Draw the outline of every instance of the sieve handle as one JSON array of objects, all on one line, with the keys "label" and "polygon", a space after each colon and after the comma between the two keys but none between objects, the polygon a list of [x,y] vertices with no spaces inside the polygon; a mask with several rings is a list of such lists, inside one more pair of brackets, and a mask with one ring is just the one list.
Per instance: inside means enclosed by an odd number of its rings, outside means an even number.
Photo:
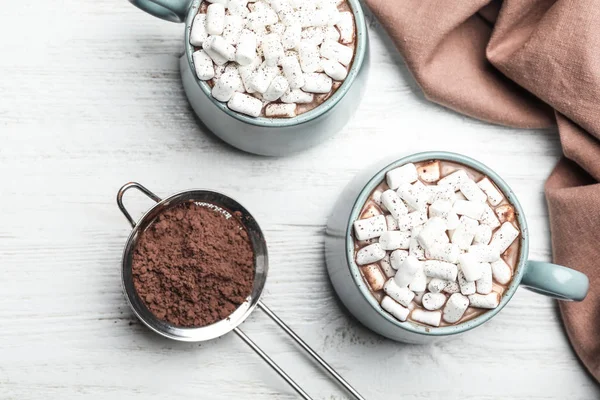
[{"label": "sieve handle", "polygon": [[130,189],[134,188],[140,191],[156,202],[160,202],[162,200],[149,190],[140,184],[136,182],[129,182],[120,188],[117,194],[117,203],[119,208],[130,223],[132,227],[136,227],[136,223],[131,216],[125,207],[123,203],[123,197],[125,193]]},{"label": "sieve handle", "polygon": [[315,360],[340,384],[351,394],[358,400],[365,400],[365,398],[355,389],[321,357],[305,342],[272,311],[261,301],[259,299],[257,306],[276,323],[295,341]]},{"label": "sieve handle", "polygon": [[286,372],[280,367],[255,343],[242,331],[236,327],[233,331],[245,342],[286,381],[303,399],[308,400],[313,400]]}]

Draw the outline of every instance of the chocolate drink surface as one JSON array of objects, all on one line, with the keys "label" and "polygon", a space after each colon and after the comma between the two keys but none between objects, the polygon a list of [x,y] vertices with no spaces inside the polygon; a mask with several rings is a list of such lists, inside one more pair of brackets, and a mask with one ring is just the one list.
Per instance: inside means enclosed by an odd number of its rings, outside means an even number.
[{"label": "chocolate drink surface", "polygon": [[509,203],[505,194],[487,177],[477,170],[457,163],[440,160],[429,160],[413,164],[409,163],[386,172],[386,180],[374,189],[362,208],[353,230],[355,260],[368,287],[383,309],[397,319],[434,327],[460,324],[497,307],[502,296],[510,284],[519,260],[520,250],[520,229],[513,206]]},{"label": "chocolate drink surface", "polygon": [[353,13],[347,0],[313,0],[291,1],[285,0],[249,2],[234,0],[224,6],[215,2],[203,1],[193,22],[190,34],[190,44],[194,46],[193,61],[196,76],[210,85],[212,97],[228,106],[231,110],[254,117],[281,118],[291,118],[307,112],[319,106],[332,96],[345,80],[352,65],[356,51],[356,28]]},{"label": "chocolate drink surface", "polygon": [[206,203],[185,202],[163,212],[141,233],[133,254],[132,271],[135,290],[147,308],[158,318],[178,327],[200,327],[212,324],[227,318],[241,305],[252,292],[254,277],[254,253],[246,230],[237,217],[214,205]]}]

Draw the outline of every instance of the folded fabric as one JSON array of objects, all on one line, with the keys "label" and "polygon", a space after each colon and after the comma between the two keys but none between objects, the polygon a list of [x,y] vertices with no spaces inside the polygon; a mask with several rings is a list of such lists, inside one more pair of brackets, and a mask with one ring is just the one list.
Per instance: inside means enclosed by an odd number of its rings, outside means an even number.
[{"label": "folded fabric", "polygon": [[596,0],[479,0],[463,1],[425,0],[365,0],[387,30],[428,99],[464,114],[487,121],[514,127],[537,128],[557,125],[565,158],[557,166],[546,183],[546,194],[549,208],[554,262],[585,272],[590,277],[590,293],[582,303],[560,302],[561,315],[573,347],[584,364],[596,379],[600,381],[600,326],[597,322],[600,312],[600,234],[600,87],[600,3]]}]

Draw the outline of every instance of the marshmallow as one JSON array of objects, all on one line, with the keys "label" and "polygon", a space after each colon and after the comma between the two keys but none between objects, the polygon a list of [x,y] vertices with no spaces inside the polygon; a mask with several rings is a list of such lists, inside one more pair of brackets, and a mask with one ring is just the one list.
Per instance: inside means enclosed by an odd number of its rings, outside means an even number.
[{"label": "marshmallow", "polygon": [[396,280],[392,278],[387,281],[383,287],[384,292],[390,297],[400,304],[406,307],[410,304],[413,299],[415,295],[412,291],[405,287],[398,286],[395,281]]},{"label": "marshmallow", "polygon": [[445,288],[448,282],[445,280],[437,278],[432,278],[429,282],[427,288],[431,293],[438,293],[442,292],[444,288]]},{"label": "marshmallow", "polygon": [[437,182],[440,178],[440,162],[436,160],[428,163],[424,164],[417,168],[418,175],[421,180],[428,183],[433,183]]},{"label": "marshmallow", "polygon": [[495,212],[500,222],[503,223],[507,221],[511,222],[514,221],[515,217],[514,208],[510,205],[506,204],[500,206],[496,208]]},{"label": "marshmallow", "polygon": [[[272,9],[277,13],[281,21],[286,25],[290,26],[293,24],[297,24],[297,21],[294,21],[295,13],[294,8],[289,1],[285,0],[272,0],[271,5]],[[299,23],[297,27],[300,27]]]},{"label": "marshmallow", "polygon": [[220,35],[223,33],[225,22],[225,8],[223,4],[217,3],[213,3],[208,6],[206,13],[206,29],[209,35]]},{"label": "marshmallow", "polygon": [[399,196],[411,207],[415,210],[423,210],[427,206],[427,202],[430,197],[430,193],[428,187],[424,185],[418,180],[415,184],[411,185],[407,183],[401,183],[397,190]]},{"label": "marshmallow", "polygon": [[428,260],[424,262],[424,271],[425,275],[434,278],[436,278],[448,281],[455,281],[457,277],[458,270],[457,266],[453,263],[435,260]]},{"label": "marshmallow", "polygon": [[311,73],[318,72],[322,67],[318,47],[310,43],[301,42],[298,46],[298,51],[300,64],[303,72],[307,73]]},{"label": "marshmallow", "polygon": [[460,288],[458,283],[453,281],[448,281],[446,286],[443,290],[443,292],[451,294],[458,293],[460,292]]},{"label": "marshmallow", "polygon": [[212,89],[212,96],[217,100],[223,102],[227,102],[231,99],[233,95],[243,84],[237,68],[227,70],[216,80]]},{"label": "marshmallow", "polygon": [[[211,36],[204,41],[202,46],[204,51],[207,53],[214,63],[218,66],[223,66],[229,61],[227,57],[222,55],[213,49],[213,45],[215,41],[219,38],[224,41],[221,36]],[[223,47],[220,48],[223,50]]]},{"label": "marshmallow", "polygon": [[460,183],[459,189],[462,194],[470,201],[485,203],[487,199],[486,195],[473,180],[467,179]]},{"label": "marshmallow", "polygon": [[304,77],[305,82],[302,88],[304,91],[312,93],[328,93],[331,91],[333,83],[331,78],[325,74],[321,73],[306,73]]},{"label": "marshmallow", "polygon": [[301,11],[297,12],[297,17],[300,23],[303,28],[308,27],[316,27],[325,26],[329,24],[331,18],[329,14],[326,10],[318,10],[311,10]]},{"label": "marshmallow", "polygon": [[263,99],[266,101],[274,101],[280,98],[289,88],[289,84],[287,80],[282,76],[276,76],[272,81],[267,90],[263,95]]},{"label": "marshmallow", "polygon": [[388,232],[389,231],[395,231],[399,230],[398,224],[396,219],[391,215],[385,215],[387,227]]},{"label": "marshmallow", "polygon": [[228,103],[228,106],[231,110],[254,117],[260,116],[262,109],[262,104],[261,100],[243,93],[235,92],[231,98]]},{"label": "marshmallow", "polygon": [[386,231],[386,224],[385,217],[381,215],[369,218],[358,220],[354,222],[354,230],[356,238],[361,241],[375,238],[380,237],[382,233]]},{"label": "marshmallow", "polygon": [[318,46],[322,44],[325,38],[326,31],[324,27],[310,27],[302,30],[301,35],[301,40],[306,43],[309,43],[313,45]]},{"label": "marshmallow", "polygon": [[427,216],[425,212],[419,211],[414,211],[398,219],[399,230],[403,231],[407,231],[419,225],[424,224],[427,220]]},{"label": "marshmallow", "polygon": [[209,35],[206,28],[206,14],[199,13],[195,16],[193,21],[192,28],[190,34],[190,45],[199,47],[202,46],[203,42],[207,39]]},{"label": "marshmallow", "polygon": [[432,204],[437,201],[447,201],[453,204],[457,200],[457,196],[455,192],[452,187],[448,185],[442,186],[436,185],[438,186],[429,186],[430,190],[430,197],[428,203]]},{"label": "marshmallow", "polygon": [[460,251],[459,247],[453,243],[446,244],[439,244],[426,251],[426,256],[431,259],[436,260],[442,261],[450,263],[455,263],[457,262]]},{"label": "marshmallow", "polygon": [[210,3],[217,3],[223,5],[224,7],[228,7],[229,1],[230,0],[206,0]]},{"label": "marshmallow", "polygon": [[348,73],[346,67],[336,61],[328,60],[323,60],[322,65],[324,72],[333,79],[337,81],[342,81],[346,78]]},{"label": "marshmallow", "polygon": [[409,255],[414,257],[420,260],[424,260],[426,259],[425,255],[425,251],[423,247],[419,244],[416,238],[417,237],[412,237],[409,246]]},{"label": "marshmallow", "polygon": [[333,26],[329,26],[325,28],[324,27],[325,33],[325,39],[323,40],[329,40],[337,42],[341,41],[340,40],[340,32]]},{"label": "marshmallow", "polygon": [[214,78],[215,72],[212,60],[204,50],[200,50],[193,53],[193,61],[196,74],[199,79],[205,81]]},{"label": "marshmallow", "polygon": [[356,253],[356,264],[361,265],[371,264],[381,260],[385,257],[386,253],[381,247],[378,242],[364,247]]},{"label": "marshmallow", "polygon": [[408,209],[404,203],[395,191],[390,189],[391,190],[387,190],[381,194],[381,202],[384,207],[389,211],[393,218],[398,220],[408,214]]},{"label": "marshmallow", "polygon": [[265,93],[271,84],[271,83],[278,74],[278,68],[267,66],[264,62],[254,73],[250,79],[248,85],[250,89],[256,92],[263,94]]},{"label": "marshmallow", "polygon": [[445,322],[450,323],[455,323],[459,321],[463,316],[469,305],[469,298],[459,293],[456,293],[451,295],[446,304],[443,311],[443,318]]},{"label": "marshmallow", "polygon": [[478,187],[485,193],[489,202],[492,206],[496,206],[503,201],[503,196],[501,193],[491,181],[486,177],[481,180],[477,183]]},{"label": "marshmallow", "polygon": [[345,12],[340,12],[339,20],[336,25],[340,32],[341,42],[345,44],[352,43],[354,40],[354,19],[352,13],[347,11],[343,11]]},{"label": "marshmallow", "polygon": [[390,260],[390,256],[386,255],[381,261],[380,259],[379,265],[382,271],[383,271],[387,278],[391,278],[395,276],[396,272],[396,271],[392,266]]},{"label": "marshmallow", "polygon": [[[214,80],[215,80],[219,79],[226,70],[226,65],[215,65],[214,67],[215,73]],[[239,72],[239,69],[238,70]]]},{"label": "marshmallow", "polygon": [[519,231],[514,227],[512,223],[508,222],[504,222],[500,228],[494,233],[491,241],[490,246],[500,252],[500,254],[504,253],[519,235]]},{"label": "marshmallow", "polygon": [[269,26],[269,32],[272,34],[276,34],[282,41],[282,37],[286,30],[287,26],[282,23],[277,23]]},{"label": "marshmallow", "polygon": [[469,247],[468,252],[474,255],[479,262],[488,262],[490,263],[496,261],[500,258],[500,253],[498,249],[490,245],[475,244]]},{"label": "marshmallow", "polygon": [[381,303],[381,307],[397,319],[401,321],[406,321],[407,318],[410,312],[410,310],[397,303],[389,296],[385,296]]},{"label": "marshmallow", "polygon": [[438,217],[435,217],[430,219],[424,224],[423,228],[420,232],[416,237],[419,243],[424,249],[429,250],[437,245],[444,244],[448,243],[448,237],[446,234],[446,224],[444,220]]},{"label": "marshmallow", "polygon": [[468,295],[476,293],[476,287],[477,289],[476,282],[474,281],[469,281],[466,279],[462,270],[459,270],[458,275],[458,283],[460,288],[460,292],[464,295]]},{"label": "marshmallow", "polygon": [[458,170],[437,181],[439,186],[448,186],[452,188],[455,192],[459,190],[461,184],[466,181],[470,179],[467,174],[465,170]]},{"label": "marshmallow", "polygon": [[240,66],[238,69],[241,78],[245,89],[247,93],[254,93],[255,91],[250,88],[250,83],[252,76],[253,78],[254,73],[261,64],[263,60],[259,57],[256,57],[252,62],[252,63],[246,66]]},{"label": "marshmallow", "polygon": [[225,23],[223,31],[223,37],[228,43],[233,44],[237,44],[240,38],[241,33],[244,28],[244,20],[241,16],[235,15],[225,15]]},{"label": "marshmallow", "polygon": [[493,292],[486,295],[480,294],[474,294],[468,296],[470,303],[471,307],[490,309],[495,309],[499,304],[500,300],[500,296],[497,292]]},{"label": "marshmallow", "polygon": [[311,103],[313,100],[313,94],[304,92],[300,89],[294,89],[287,92],[281,97],[281,101],[285,103],[296,103],[300,104]]},{"label": "marshmallow", "polygon": [[492,292],[493,286],[492,271],[490,263],[480,263],[483,273],[480,279],[479,278],[476,282],[477,293],[484,294],[488,294]]},{"label": "marshmallow", "polygon": [[512,277],[512,271],[510,266],[501,258],[500,259],[491,263],[492,273],[493,277],[498,283],[503,284],[508,284]]},{"label": "marshmallow", "polygon": [[273,104],[268,104],[265,109],[265,113],[266,117],[275,118],[291,118],[297,116],[296,112],[297,104],[279,104],[275,103]]},{"label": "marshmallow", "polygon": [[229,0],[229,3],[227,7],[228,11],[231,15],[236,15],[240,16],[244,18],[249,14],[249,11],[247,7],[248,1],[249,0]]},{"label": "marshmallow", "polygon": [[458,256],[458,261],[462,272],[466,281],[471,282],[475,281],[481,278],[483,271],[482,267],[478,258],[475,254],[469,253],[465,253]]},{"label": "marshmallow", "polygon": [[395,276],[394,279],[396,283],[399,287],[407,287],[414,279],[418,269],[421,268],[421,262],[414,257],[408,256],[404,261],[399,267]]},{"label": "marshmallow", "polygon": [[261,46],[265,60],[266,64],[271,67],[276,67],[279,63],[280,59],[284,56],[284,50],[280,40],[280,38],[277,34],[271,33],[263,38],[262,44]]},{"label": "marshmallow", "polygon": [[460,222],[458,226],[454,231],[451,236],[451,241],[455,244],[462,250],[467,250],[471,245],[474,239],[475,233],[476,235],[478,225],[479,225],[477,221],[471,218],[464,216],[460,217]]},{"label": "marshmallow", "polygon": [[414,292],[423,292],[426,290],[427,286],[427,277],[424,273],[423,267],[421,264],[417,270],[415,274],[415,276],[409,285],[409,289]]},{"label": "marshmallow", "polygon": [[224,40],[222,36],[211,36],[203,42],[203,48],[206,52],[217,65],[224,65],[228,61],[233,61],[235,58],[235,48]]},{"label": "marshmallow", "polygon": [[412,319],[418,322],[436,327],[439,327],[441,320],[442,313],[439,311],[425,311],[420,309],[413,310],[411,315]]},{"label": "marshmallow", "polygon": [[443,219],[446,223],[446,228],[449,230],[453,230],[457,228],[459,224],[459,219],[457,214],[453,210],[453,206],[451,201],[447,200],[435,200],[429,208],[429,217],[432,218],[438,217]]},{"label": "marshmallow", "polygon": [[321,56],[330,60],[336,61],[344,65],[344,66],[348,66],[351,62],[353,57],[353,50],[349,47],[334,41],[328,41],[325,41],[321,44],[320,51]]},{"label": "marshmallow", "polygon": [[361,267],[361,271],[365,279],[370,286],[371,290],[376,291],[383,289],[386,279],[382,273],[377,265],[373,264]]},{"label": "marshmallow", "polygon": [[494,229],[500,226],[500,222],[496,216],[494,212],[489,205],[485,204],[484,205],[484,211],[482,217],[479,219],[481,223],[490,226],[490,228]]},{"label": "marshmallow", "polygon": [[302,31],[301,25],[297,24],[292,24],[287,26],[285,31],[282,37],[282,45],[284,49],[293,49],[297,47],[300,43]]},{"label": "marshmallow", "polygon": [[240,32],[239,39],[237,46],[235,61],[242,66],[246,66],[252,64],[253,61],[257,59],[257,55],[256,51],[257,47],[257,39],[255,33],[247,29],[244,29]]},{"label": "marshmallow", "polygon": [[409,163],[391,170],[386,173],[386,182],[389,188],[395,190],[399,188],[400,184],[405,183],[413,183],[418,179],[418,175],[416,167],[413,163]]},{"label": "marshmallow", "polygon": [[406,232],[396,231],[386,231],[388,232],[383,232],[379,238],[379,242],[381,246],[384,250],[392,250],[401,249],[408,250],[410,242],[411,237],[410,233]]},{"label": "marshmallow", "polygon": [[422,304],[424,308],[431,311],[438,310],[443,307],[446,301],[446,295],[439,293],[425,293],[422,298]]},{"label": "marshmallow", "polygon": [[409,255],[409,251],[403,250],[398,249],[393,251],[390,256],[390,262],[392,266],[397,271]]},{"label": "marshmallow", "polygon": [[490,242],[492,234],[492,230],[490,226],[484,224],[480,224],[476,229],[474,239],[474,243],[478,244],[482,244],[486,245]]},{"label": "marshmallow", "polygon": [[424,294],[424,292],[417,292],[419,293],[415,293],[415,296],[413,300],[413,303],[411,303],[411,307],[408,307],[412,310],[411,311],[416,308],[415,305],[418,304],[418,305],[422,305],[422,298]]},{"label": "marshmallow", "polygon": [[453,210],[459,215],[463,215],[471,218],[476,220],[480,220],[484,212],[486,204],[467,200],[457,200],[454,204]]}]

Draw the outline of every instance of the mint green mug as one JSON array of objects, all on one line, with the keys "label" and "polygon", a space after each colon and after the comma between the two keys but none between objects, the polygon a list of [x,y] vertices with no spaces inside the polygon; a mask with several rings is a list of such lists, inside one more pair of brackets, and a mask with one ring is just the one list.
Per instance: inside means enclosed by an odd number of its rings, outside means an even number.
[{"label": "mint green mug", "polygon": [[[528,260],[529,234],[523,210],[514,193],[502,178],[482,163],[463,155],[445,152],[425,152],[404,157],[391,163],[387,161],[368,169],[358,176],[346,187],[337,201],[327,224],[325,244],[327,269],[335,291],[349,312],[370,329],[391,339],[409,343],[427,343],[437,338],[461,333],[479,326],[488,321],[499,312],[510,300],[520,285],[532,291],[562,300],[582,301],[588,292],[589,282],[588,277],[582,273],[566,267],[546,262]],[[354,259],[354,243],[351,234],[352,227],[369,195],[384,179],[387,171],[407,163],[414,163],[433,159],[451,161],[466,165],[487,175],[502,191],[515,208],[515,214],[521,229],[519,261],[510,284],[503,296],[497,308],[490,310],[475,318],[457,325],[435,328],[422,326],[409,321],[401,322],[383,310],[368,288],[361,275]]]},{"label": "mint green mug", "polygon": [[270,156],[279,156],[297,152],[314,146],[341,130],[354,114],[362,98],[366,86],[369,64],[369,53],[368,34],[365,19],[359,0],[348,0],[354,14],[356,30],[356,51],[354,60],[343,83],[334,94],[321,105],[310,111],[293,118],[254,118],[230,110],[227,105],[212,98],[210,86],[196,77],[192,56],[194,49],[189,42],[189,37],[193,20],[202,1],[198,0],[129,0],[132,4],[154,16],[173,22],[185,22],[185,51],[180,60],[180,68],[184,89],[191,105],[195,112],[205,125],[217,136],[231,145],[247,152]]}]

